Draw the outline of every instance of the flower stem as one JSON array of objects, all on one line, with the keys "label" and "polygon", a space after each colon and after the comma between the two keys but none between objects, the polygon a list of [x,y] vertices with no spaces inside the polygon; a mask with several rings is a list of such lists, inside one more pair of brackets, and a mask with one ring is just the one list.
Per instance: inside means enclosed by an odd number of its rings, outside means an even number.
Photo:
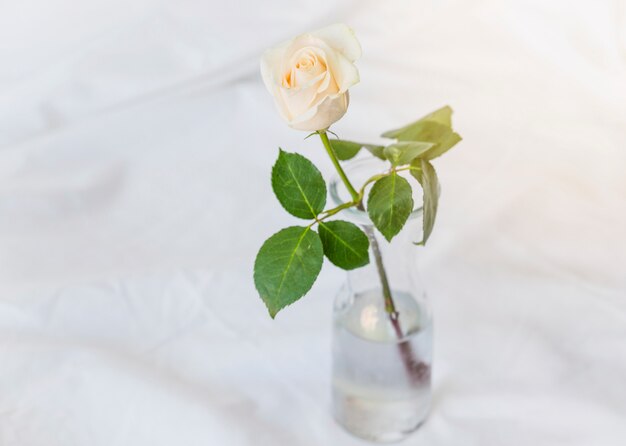
[{"label": "flower stem", "polygon": [[[392,294],[379,246],[372,228],[366,225],[365,229],[369,239],[375,259],[377,269],[381,283],[386,312],[390,315],[392,321],[397,321],[398,316]],[[361,192],[357,192],[351,183],[340,164],[335,152],[330,143],[326,131],[323,130],[318,132],[325,148],[336,170],[350,194],[358,209],[364,210],[362,202],[365,187],[369,182],[364,185]],[[397,330],[400,335],[401,331]]]},{"label": "flower stem", "polygon": [[[392,316],[392,318],[397,319],[397,314],[393,300],[387,275],[378,244],[373,231],[371,227],[366,226],[366,232],[370,241],[381,283],[385,304],[385,311]],[[336,170],[350,194],[352,198],[357,204],[357,209],[364,210],[362,201],[365,185],[360,193],[358,193],[351,183],[340,164],[335,152],[332,147],[328,138],[326,131],[323,130],[318,132],[325,148]]]},{"label": "flower stem", "polygon": [[358,193],[349,180],[340,164],[335,152],[331,145],[327,134],[325,130],[319,130],[318,133],[327,152],[336,170],[354,201],[357,201],[359,197]]},{"label": "flower stem", "polygon": [[370,241],[370,245],[374,256],[380,280],[382,286],[385,308],[396,336],[399,341],[398,345],[399,353],[406,371],[410,383],[414,386],[431,373],[429,368],[425,363],[416,361],[417,357],[410,342],[402,342],[405,335],[400,324],[399,314],[395,306],[379,247],[373,228],[367,224],[364,228]]},{"label": "flower stem", "polygon": [[[372,226],[368,225],[364,225],[364,229],[370,241],[370,245],[375,259],[376,266],[381,284],[386,313],[388,314],[395,333],[398,340],[402,340],[404,334],[400,324],[399,317],[392,295],[391,289],[386,271],[384,265],[382,255]],[[374,176],[367,181],[359,192],[354,188],[340,164],[335,152],[332,147],[325,130],[316,132],[319,134],[323,144],[335,168],[346,188],[349,192],[353,201],[339,206],[329,211],[322,219],[334,214],[345,208],[356,206],[359,210],[363,211],[364,207],[362,202],[366,186],[370,183],[378,179],[378,176]],[[423,367],[423,363],[416,363],[415,359],[415,355],[410,344],[405,342],[400,342],[398,345],[400,356],[407,373],[410,383],[415,384],[423,376],[423,372],[420,367]]]},{"label": "flower stem", "polygon": [[364,229],[369,239],[371,248],[374,255],[376,265],[379,277],[381,283],[386,312],[391,316],[392,320],[397,320],[398,314],[392,296],[388,278],[383,262],[382,255],[372,227],[368,225],[364,227]]}]

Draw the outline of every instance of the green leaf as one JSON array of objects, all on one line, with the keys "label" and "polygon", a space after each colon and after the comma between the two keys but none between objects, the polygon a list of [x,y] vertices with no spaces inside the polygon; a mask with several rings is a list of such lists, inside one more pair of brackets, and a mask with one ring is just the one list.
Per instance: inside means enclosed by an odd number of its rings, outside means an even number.
[{"label": "green leaf", "polygon": [[420,141],[433,143],[435,145],[430,150],[424,153],[423,157],[429,160],[433,159],[445,153],[463,139],[451,129],[451,119],[452,109],[446,106],[404,127],[386,132],[381,136],[396,139],[399,141]]},{"label": "green leaf", "polygon": [[416,141],[412,141],[408,142],[398,142],[385,147],[384,152],[385,157],[395,166],[409,164],[412,160],[426,152],[434,146],[432,143]]},{"label": "green leaf", "polygon": [[389,242],[402,229],[413,209],[412,191],[408,181],[394,172],[391,174],[376,181],[373,186],[370,192],[367,205],[367,210],[370,217],[375,226]]},{"label": "green leaf", "polygon": [[410,168],[410,173],[420,184],[421,186],[423,176],[422,173],[422,166],[421,159],[418,158],[413,160],[410,164],[411,170]]},{"label": "green leaf", "polygon": [[437,176],[434,168],[431,163],[424,159],[418,160],[421,165],[419,173],[416,177],[422,186],[423,192],[423,236],[422,241],[416,244],[424,246],[431,234],[434,226],[438,206],[439,190],[439,185]]},{"label": "green leaf", "polygon": [[348,160],[356,156],[361,149],[365,148],[374,155],[384,160],[383,152],[384,146],[373,145],[344,140],[334,139],[330,139],[331,145],[338,159],[342,161]]},{"label": "green leaf", "polygon": [[431,160],[440,156],[449,150],[462,140],[460,135],[448,128],[445,132],[440,128],[436,130],[433,123],[428,123],[430,126],[429,133],[424,132],[421,136],[426,140],[436,143],[434,147],[425,154],[424,158]]},{"label": "green leaf", "polygon": [[427,121],[418,121],[404,131],[397,134],[398,141],[418,141],[429,142],[433,144],[432,149],[426,152],[424,158],[431,159],[436,158],[444,153],[461,141],[461,137],[450,128],[438,123]]},{"label": "green leaf", "polygon": [[365,148],[373,155],[382,160],[386,159],[384,155],[384,146],[380,145],[365,144],[364,147]]},{"label": "green leaf", "polygon": [[346,221],[336,220],[337,221],[320,222],[319,227],[319,233],[326,257],[334,264],[342,269],[349,270],[363,266],[369,263],[369,241],[366,234],[354,224]]},{"label": "green leaf", "polygon": [[364,144],[349,141],[334,139],[329,139],[330,143],[338,159],[343,161],[348,160],[354,157],[360,151]]},{"label": "green leaf", "polygon": [[[445,106],[423,117],[412,123],[400,128],[388,131],[381,135],[386,138],[405,140],[409,139],[416,140],[421,140],[423,139],[408,138],[405,136],[412,133],[415,126],[420,123],[426,122],[430,122],[441,125],[448,128],[452,127],[451,119],[452,111],[451,107]],[[427,142],[431,140],[423,140]]]},{"label": "green leaf", "polygon": [[451,116],[453,112],[452,108],[447,105],[421,118],[422,121],[430,121],[445,125],[445,126],[450,127],[452,126],[451,120]]},{"label": "green leaf", "polygon": [[269,311],[272,318],[283,308],[298,300],[308,292],[317,278],[323,263],[323,248],[319,235],[308,227],[292,226],[282,230],[268,238],[258,252],[254,267],[254,280],[256,288]]},{"label": "green leaf", "polygon": [[286,152],[281,149],[277,160],[272,169],[272,187],[277,198],[286,211],[297,217],[305,219],[313,219],[324,209],[327,194],[326,185],[321,174],[311,161],[299,154]]}]

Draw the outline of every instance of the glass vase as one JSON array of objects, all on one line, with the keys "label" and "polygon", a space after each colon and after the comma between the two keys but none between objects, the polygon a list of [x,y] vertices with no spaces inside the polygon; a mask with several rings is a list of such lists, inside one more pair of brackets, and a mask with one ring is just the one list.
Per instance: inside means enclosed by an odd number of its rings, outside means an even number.
[{"label": "glass vase", "polygon": [[[413,242],[421,240],[421,208],[414,210],[402,231],[389,243],[375,230],[365,211],[352,208],[343,212],[340,217],[360,225],[370,240],[370,264],[348,272],[346,282],[336,297],[333,310],[333,361],[332,374],[333,410],[336,421],[352,434],[371,441],[388,442],[401,440],[417,429],[426,420],[431,400],[432,333],[431,311],[417,271],[415,259],[419,249]],[[363,184],[367,178],[384,170],[386,166],[375,158],[348,163],[346,169],[349,178],[356,184]],[[337,205],[350,200],[339,179],[335,178],[331,183],[331,196]],[[421,203],[421,190],[414,186],[414,202]]]}]

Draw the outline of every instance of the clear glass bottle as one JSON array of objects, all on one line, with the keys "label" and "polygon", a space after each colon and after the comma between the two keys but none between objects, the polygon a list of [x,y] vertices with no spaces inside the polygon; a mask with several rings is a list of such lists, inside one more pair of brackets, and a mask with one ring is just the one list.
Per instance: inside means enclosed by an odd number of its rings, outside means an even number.
[{"label": "clear glass bottle", "polygon": [[[347,281],[335,299],[333,321],[333,410],[336,421],[354,435],[371,441],[388,442],[401,440],[420,426],[427,417],[431,401],[432,323],[431,312],[417,272],[415,258],[420,249],[412,243],[421,239],[421,208],[414,210],[402,231],[389,243],[375,232],[366,212],[352,208],[341,213],[339,217],[360,225],[370,238],[370,262],[367,266],[348,272]],[[354,184],[363,184],[366,179],[384,170],[386,165],[374,158],[347,163],[346,173]],[[339,179],[335,178],[331,183],[331,196],[337,205],[350,200]],[[421,189],[414,186],[414,201],[421,204]]]}]

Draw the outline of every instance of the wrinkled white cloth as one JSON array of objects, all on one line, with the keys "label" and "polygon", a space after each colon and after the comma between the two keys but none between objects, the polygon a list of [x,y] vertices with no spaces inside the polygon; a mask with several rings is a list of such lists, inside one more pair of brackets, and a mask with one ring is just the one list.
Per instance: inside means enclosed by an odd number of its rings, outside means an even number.
[{"label": "wrinkled white cloth", "polygon": [[434,406],[429,421],[404,444],[436,446],[566,445],[622,446],[626,437],[626,160],[626,6],[623,0],[585,1],[345,1],[195,2],[24,0],[0,5],[0,446],[241,445],[365,445],[337,427],[330,416],[329,378],[331,302],[345,275],[327,263],[311,293],[271,321],[253,287],[251,269],[256,251],[266,237],[295,220],[284,213],[272,195],[268,177],[278,146],[307,155],[329,176],[333,170],[316,140],[285,127],[261,83],[257,64],[263,48],[299,32],[341,20],[352,25],[362,43],[361,83],[352,90],[349,114],[333,128],[343,137],[376,141],[380,132],[404,124],[446,103],[455,109],[454,122],[465,141],[436,163],[443,189],[437,225],[428,246],[420,251],[419,264],[435,314]]}]

